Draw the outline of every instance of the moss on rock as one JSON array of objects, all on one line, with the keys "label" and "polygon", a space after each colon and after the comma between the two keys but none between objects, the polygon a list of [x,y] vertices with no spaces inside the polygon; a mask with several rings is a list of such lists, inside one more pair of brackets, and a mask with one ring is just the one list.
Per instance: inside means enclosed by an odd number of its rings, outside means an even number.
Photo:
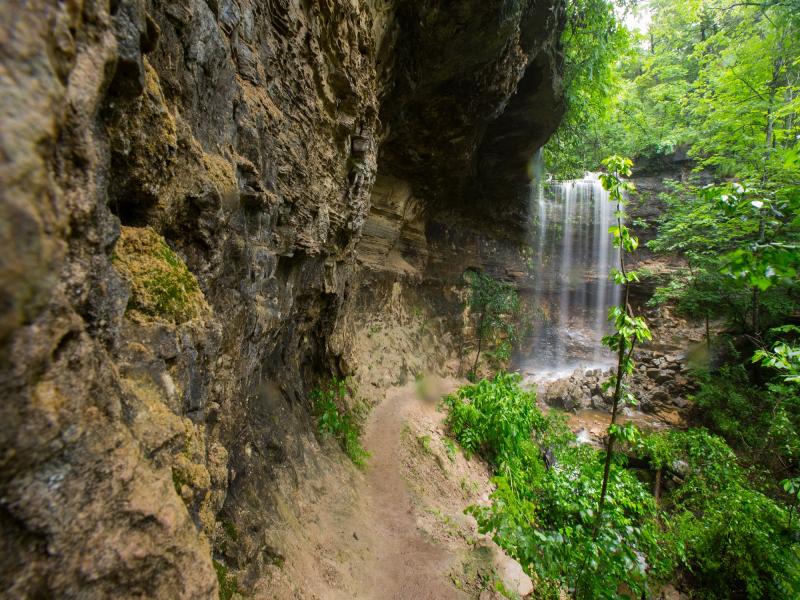
[{"label": "moss on rock", "polygon": [[169,247],[162,236],[149,227],[123,227],[114,252],[113,263],[118,272],[126,279],[131,289],[131,294],[126,310],[178,323],[182,323],[210,311],[195,276],[190,272],[183,261]]},{"label": "moss on rock", "polygon": [[217,574],[219,589],[219,600],[232,600],[239,590],[238,582],[237,578],[229,573],[227,566],[216,560],[213,560],[213,565]]}]

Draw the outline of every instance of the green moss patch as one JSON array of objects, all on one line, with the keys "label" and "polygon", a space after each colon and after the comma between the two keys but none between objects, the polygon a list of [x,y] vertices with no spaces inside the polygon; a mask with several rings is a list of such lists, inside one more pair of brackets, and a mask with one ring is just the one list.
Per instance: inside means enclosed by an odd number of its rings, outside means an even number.
[{"label": "green moss patch", "polygon": [[121,227],[121,234],[116,246],[113,258],[113,263],[118,272],[126,279],[131,289],[131,294],[126,310],[179,323],[198,317],[209,310],[197,280],[177,254],[170,249],[163,237],[149,227]]},{"label": "green moss patch", "polygon": [[239,592],[238,581],[236,577],[230,574],[227,567],[223,564],[213,559],[213,565],[216,572],[219,586],[219,600],[230,600],[235,594]]}]

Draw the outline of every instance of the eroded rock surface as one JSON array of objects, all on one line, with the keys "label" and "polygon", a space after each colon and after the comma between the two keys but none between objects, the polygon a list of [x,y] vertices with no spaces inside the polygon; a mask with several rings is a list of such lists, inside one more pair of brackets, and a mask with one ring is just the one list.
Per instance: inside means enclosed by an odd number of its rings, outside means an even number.
[{"label": "eroded rock surface", "polygon": [[[243,592],[268,586],[263,574],[280,560],[273,524],[291,518],[294,487],[311,474],[335,470],[337,461],[321,453],[312,430],[307,392],[323,373],[343,372],[369,325],[398,309],[440,313],[457,302],[455,275],[468,266],[499,266],[498,256],[519,254],[497,236],[520,210],[527,155],[547,139],[561,115],[559,36],[563,11],[561,2],[471,0],[455,3],[423,1],[301,2],[290,0],[133,0],[56,2],[11,0],[0,5],[0,96],[3,107],[0,129],[0,393],[0,584],[11,598],[211,598],[229,570]],[[415,358],[403,363],[410,374],[430,363],[445,364],[451,323],[416,319],[439,332],[437,344],[424,344],[431,329],[401,338]],[[140,270],[115,254],[121,230],[128,239],[147,238]],[[483,236],[463,254],[453,240],[473,240]],[[360,377],[377,390],[380,380]]]}]

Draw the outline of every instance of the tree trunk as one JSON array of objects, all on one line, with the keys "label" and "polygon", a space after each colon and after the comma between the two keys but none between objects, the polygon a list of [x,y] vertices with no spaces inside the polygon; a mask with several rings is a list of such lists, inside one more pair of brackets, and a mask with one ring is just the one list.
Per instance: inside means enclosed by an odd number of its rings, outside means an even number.
[{"label": "tree trunk", "polygon": [[[756,338],[760,338],[760,296],[758,286],[753,286],[752,293],[752,307],[753,329],[753,333]],[[759,236],[758,240],[759,244],[763,243],[765,239],[765,220],[762,212],[759,225]]]},{"label": "tree trunk", "polygon": [[[786,148],[790,148],[793,144],[795,140],[793,135],[795,115],[795,112],[790,112],[786,115],[784,126],[786,131],[786,135],[784,145]],[[789,105],[794,101],[794,84],[790,83],[787,87],[786,92],[786,104]]]},{"label": "tree trunk", "polygon": [[[617,370],[612,408],[611,425],[615,425],[621,397],[625,358],[626,344],[626,338],[620,333]],[[601,491],[598,507],[597,521],[596,522],[594,536],[598,535],[607,492],[607,488],[614,446],[614,438],[610,433],[608,438]],[[630,313],[629,295],[630,284],[627,280],[627,273],[624,258],[624,248],[620,247],[619,262],[621,272],[625,280],[624,289],[624,299],[623,310]],[[622,229],[622,219],[621,215],[622,207],[619,200],[616,207],[617,216],[617,226]],[[632,355],[635,341],[631,340],[629,352],[629,356]]]},{"label": "tree trunk", "polygon": [[[610,467],[613,455],[614,441],[613,435],[609,434],[606,447],[606,452],[600,498],[598,505],[597,523],[595,529],[595,537],[599,531],[607,492],[608,481],[610,474]],[[615,425],[617,416],[620,397],[621,397],[621,385],[623,373],[623,364],[625,352],[625,346],[624,339],[621,335],[620,339],[618,353],[618,363],[612,408],[611,421],[611,425]]]},{"label": "tree trunk", "polygon": [[477,332],[478,338],[477,352],[472,370],[473,375],[477,374],[477,369],[480,355],[482,347],[483,333],[483,328],[485,317],[485,311],[482,310]]},{"label": "tree trunk", "polygon": [[759,337],[759,291],[757,286],[753,286],[752,291],[752,298],[751,302],[752,306],[752,325],[753,333],[755,337]]},{"label": "tree trunk", "polygon": [[764,169],[762,177],[762,183],[766,183],[767,179],[767,168],[775,143],[774,137],[775,115],[775,101],[778,89],[781,83],[780,78],[783,68],[784,63],[783,50],[784,50],[783,37],[786,32],[784,31],[778,41],[777,54],[772,63],[772,78],[768,85],[769,90],[767,107],[764,158]]},{"label": "tree trunk", "polygon": [[[606,453],[600,499],[598,505],[597,523],[595,529],[595,537],[599,530],[607,492],[607,487],[610,474],[610,466],[612,461],[614,446],[614,437],[609,433],[606,449]],[[618,357],[618,362],[610,425],[616,424],[620,399],[622,390],[622,380],[624,376],[624,363],[626,359],[625,352],[625,339],[621,337],[619,346]],[[632,355],[634,348],[634,342],[632,339],[627,358]],[[626,286],[625,300],[627,307],[628,301],[627,283]]]},{"label": "tree trunk", "polygon": [[660,500],[661,488],[662,471],[659,467],[656,472],[655,477],[654,488],[654,492],[653,492],[656,505],[658,505]]}]

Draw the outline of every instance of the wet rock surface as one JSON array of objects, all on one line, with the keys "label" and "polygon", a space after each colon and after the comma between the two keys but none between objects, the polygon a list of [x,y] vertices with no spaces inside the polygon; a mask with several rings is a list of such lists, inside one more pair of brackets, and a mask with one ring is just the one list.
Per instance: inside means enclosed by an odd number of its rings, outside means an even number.
[{"label": "wet rock surface", "polygon": [[[664,354],[651,350],[638,350],[634,356],[636,367],[634,373],[626,379],[630,391],[639,400],[635,410],[656,415],[666,410],[683,409],[689,405],[688,396],[696,390],[698,385],[690,378],[686,355]],[[578,368],[569,376],[540,385],[540,397],[547,405],[574,412],[589,409],[611,412],[613,397],[613,387],[604,385],[616,372],[611,369],[586,369]]]},{"label": "wet rock surface", "polygon": [[[243,592],[268,585],[264,575],[280,558],[275,522],[292,518],[298,481],[342,466],[320,451],[312,429],[307,393],[321,374],[342,372],[372,314],[393,314],[393,303],[423,300],[427,311],[457,305],[452,278],[466,266],[499,265],[519,251],[497,240],[504,220],[523,210],[518,185],[503,197],[493,230],[469,190],[498,191],[501,180],[522,183],[525,153],[543,143],[560,119],[560,2],[394,2],[390,1],[297,3],[284,0],[10,2],[1,5],[2,41],[0,151],[0,394],[0,582],[9,597],[81,597],[214,598],[218,584],[211,556],[237,577]],[[114,267],[118,237],[146,228],[170,250],[152,258],[159,270]],[[407,339],[410,373],[450,350],[424,343],[426,331]],[[465,254],[451,241],[486,230]],[[168,303],[189,296],[196,310]]]}]

